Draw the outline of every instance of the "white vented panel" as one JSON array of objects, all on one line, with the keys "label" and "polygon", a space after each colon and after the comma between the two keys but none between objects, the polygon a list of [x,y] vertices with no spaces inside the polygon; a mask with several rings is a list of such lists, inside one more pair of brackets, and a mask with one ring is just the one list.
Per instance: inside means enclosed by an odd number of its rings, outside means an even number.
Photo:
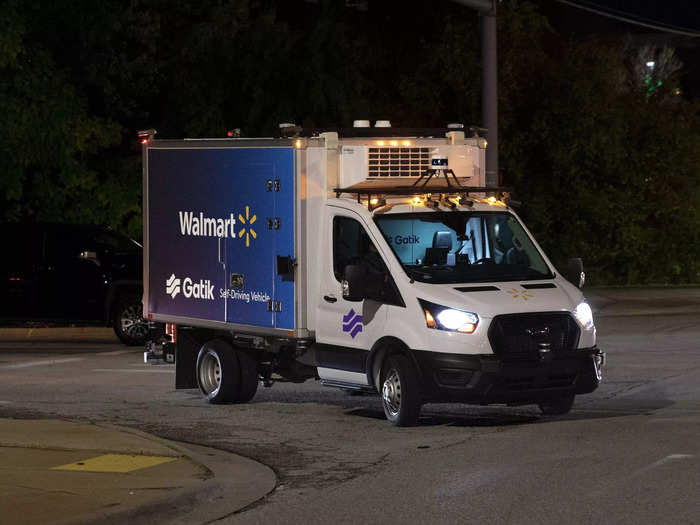
[{"label": "white vented panel", "polygon": [[349,187],[365,181],[380,181],[395,180],[398,186],[411,182],[426,172],[431,166],[431,157],[435,154],[448,156],[449,166],[459,179],[468,179],[469,185],[483,185],[482,176],[483,163],[481,151],[476,146],[461,144],[432,146],[416,144],[411,146],[397,147],[369,145],[342,145],[340,149],[340,187]]},{"label": "white vented panel", "polygon": [[430,166],[431,148],[425,147],[368,147],[368,178],[391,177],[418,177],[426,171]]}]

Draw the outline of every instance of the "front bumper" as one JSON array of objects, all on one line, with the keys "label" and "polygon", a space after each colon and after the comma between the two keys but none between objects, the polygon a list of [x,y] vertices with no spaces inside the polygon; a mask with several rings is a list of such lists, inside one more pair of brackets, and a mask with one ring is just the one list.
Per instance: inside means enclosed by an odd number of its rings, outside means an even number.
[{"label": "front bumper", "polygon": [[413,351],[421,375],[423,395],[425,402],[461,402],[479,404],[502,403],[534,403],[561,395],[590,393],[597,388],[601,380],[601,370],[605,361],[605,353],[596,347],[592,347],[554,355],[535,361],[504,361],[493,355],[477,355],[451,354],[428,351]]}]

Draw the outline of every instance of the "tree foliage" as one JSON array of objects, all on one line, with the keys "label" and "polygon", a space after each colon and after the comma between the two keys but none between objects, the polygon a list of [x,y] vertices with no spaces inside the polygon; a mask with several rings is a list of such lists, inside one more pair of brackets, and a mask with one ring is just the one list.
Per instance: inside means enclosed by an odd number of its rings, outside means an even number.
[{"label": "tree foliage", "polygon": [[[280,121],[294,121],[309,127],[348,126],[355,118],[390,119],[395,125],[431,127],[453,121],[480,124],[481,70],[478,16],[454,2],[370,1],[368,11],[355,10],[336,0],[187,0],[175,3],[162,0],[67,0],[63,2],[0,0],[0,206],[5,220],[38,220],[104,223],[136,236],[140,236],[141,172],[136,130],[154,126],[162,137],[224,136],[226,130],[240,126],[247,136],[269,135]],[[636,49],[625,39],[568,40],[560,36],[533,2],[506,0],[499,3],[499,59],[500,163],[506,183],[514,185],[524,204],[520,212],[555,263],[573,255],[584,257],[591,280],[601,283],[700,282],[700,194],[700,116],[698,104],[675,91],[680,65],[670,50]],[[659,64],[652,81],[663,84],[649,93],[640,59],[653,52]]]}]

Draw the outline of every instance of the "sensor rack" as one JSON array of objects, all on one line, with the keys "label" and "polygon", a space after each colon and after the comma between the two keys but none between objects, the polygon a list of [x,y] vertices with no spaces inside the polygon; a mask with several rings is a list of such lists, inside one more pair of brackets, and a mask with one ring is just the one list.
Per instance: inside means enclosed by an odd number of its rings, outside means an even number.
[{"label": "sensor rack", "polygon": [[[337,188],[333,190],[338,198],[343,194],[355,195],[360,205],[365,197],[368,209],[372,210],[383,205],[382,200],[387,196],[399,196],[410,197],[430,195],[440,195],[443,200],[449,197],[462,197],[466,202],[470,200],[470,194],[481,193],[506,203],[518,204],[510,199],[512,189],[508,187],[488,187],[444,185],[418,186],[413,185],[407,186],[363,186],[359,185],[347,188]],[[378,200],[376,204],[372,204],[373,199]]]}]

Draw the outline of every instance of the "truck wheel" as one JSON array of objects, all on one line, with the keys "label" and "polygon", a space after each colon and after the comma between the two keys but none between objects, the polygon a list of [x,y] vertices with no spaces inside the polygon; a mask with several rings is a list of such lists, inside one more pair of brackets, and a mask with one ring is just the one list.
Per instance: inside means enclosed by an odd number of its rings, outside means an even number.
[{"label": "truck wheel", "polygon": [[571,410],[574,403],[575,395],[571,394],[547,400],[537,404],[544,415],[560,415],[567,414]]},{"label": "truck wheel", "polygon": [[392,355],[386,362],[382,376],[382,389],[381,393],[383,408],[388,421],[396,426],[414,426],[417,422],[421,407],[421,396],[418,376],[415,368],[407,357],[402,355]]},{"label": "truck wheel", "polygon": [[112,321],[114,332],[121,342],[128,346],[143,345],[147,341],[149,332],[148,322],[141,316],[143,315],[141,299],[136,296],[128,296],[120,298],[115,307]]},{"label": "truck wheel", "polygon": [[248,403],[256,394],[259,382],[258,367],[257,361],[249,354],[241,350],[237,350],[236,353],[238,359],[240,370],[240,375],[241,381],[239,398],[235,401],[239,403]]},{"label": "truck wheel", "polygon": [[240,386],[240,366],[232,347],[222,340],[213,340],[204,344],[200,350],[197,359],[196,368],[197,382],[201,392],[209,402],[214,404],[236,402],[239,396]]}]

